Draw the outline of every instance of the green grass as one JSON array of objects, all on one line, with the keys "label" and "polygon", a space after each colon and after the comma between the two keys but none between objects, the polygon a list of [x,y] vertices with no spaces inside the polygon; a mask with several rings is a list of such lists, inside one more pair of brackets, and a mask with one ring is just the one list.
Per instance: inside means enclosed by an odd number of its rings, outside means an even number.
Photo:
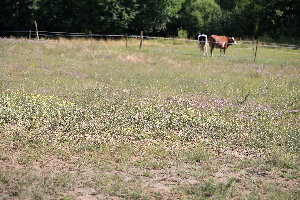
[{"label": "green grass", "polygon": [[299,97],[300,93],[299,74],[299,50],[276,50],[259,48],[256,61],[253,60],[252,50],[239,45],[228,48],[226,57],[219,57],[219,50],[214,50],[214,57],[200,57],[200,52],[194,42],[145,40],[140,50],[138,40],[130,40],[127,49],[124,41],[95,41],[75,40],[47,41],[7,40],[2,39],[0,43],[0,106],[1,166],[0,177],[2,196],[13,197],[17,199],[76,199],[80,194],[71,194],[76,188],[89,187],[95,188],[97,194],[108,197],[116,196],[127,199],[161,199],[168,197],[175,199],[241,199],[265,199],[269,198],[277,199],[299,197],[299,146],[300,142],[299,125]]}]

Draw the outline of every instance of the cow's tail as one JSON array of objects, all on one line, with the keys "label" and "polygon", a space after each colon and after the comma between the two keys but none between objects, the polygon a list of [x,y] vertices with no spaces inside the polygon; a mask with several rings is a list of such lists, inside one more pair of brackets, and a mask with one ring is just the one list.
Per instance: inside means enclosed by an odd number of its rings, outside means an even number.
[{"label": "cow's tail", "polygon": [[216,44],[215,43],[215,39],[211,36],[208,37],[208,43],[209,43],[211,58],[213,56],[212,52]]},{"label": "cow's tail", "polygon": [[215,46],[215,41],[213,37],[211,35],[210,37],[209,35],[208,40],[209,45],[211,48]]}]

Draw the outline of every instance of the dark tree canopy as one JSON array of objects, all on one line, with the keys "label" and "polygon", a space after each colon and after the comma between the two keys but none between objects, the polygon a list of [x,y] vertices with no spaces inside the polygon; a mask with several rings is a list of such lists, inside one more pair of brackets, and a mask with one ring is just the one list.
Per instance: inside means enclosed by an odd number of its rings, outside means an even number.
[{"label": "dark tree canopy", "polygon": [[34,21],[38,21],[39,30],[93,33],[110,34],[121,34],[126,33],[133,34],[137,34],[141,31],[148,35],[177,36],[177,31],[179,28],[187,31],[189,37],[193,37],[196,33],[201,32],[208,34],[218,34],[229,35],[237,37],[244,37],[261,36],[266,35],[274,38],[287,37],[300,38],[300,0],[150,0],[146,1],[142,0],[0,0],[0,31],[10,30],[11,31],[28,31],[34,29]]}]

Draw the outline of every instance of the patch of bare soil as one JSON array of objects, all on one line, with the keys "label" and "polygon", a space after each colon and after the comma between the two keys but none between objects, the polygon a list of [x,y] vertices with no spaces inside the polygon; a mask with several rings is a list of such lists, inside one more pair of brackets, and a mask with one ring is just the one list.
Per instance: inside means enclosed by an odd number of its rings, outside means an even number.
[{"label": "patch of bare soil", "polygon": [[[108,199],[112,200],[127,199],[126,194],[122,195],[122,192],[114,191],[108,188],[114,188],[117,183],[122,187],[129,188],[133,190],[141,191],[141,195],[149,196],[153,199],[176,199],[180,198],[180,194],[179,190],[187,186],[194,186],[199,187],[209,180],[213,180],[215,184],[222,183],[226,184],[230,179],[234,179],[236,195],[232,197],[237,199],[251,194],[255,188],[263,198],[269,196],[264,186],[278,188],[283,191],[296,190],[299,188],[299,179],[284,178],[284,174],[289,172],[259,169],[254,166],[242,167],[238,168],[236,164],[232,163],[228,160],[228,156],[235,156],[235,163],[244,161],[248,157],[239,153],[227,151],[218,157],[214,162],[215,166],[207,166],[203,163],[182,163],[178,165],[167,168],[159,169],[144,169],[133,166],[123,166],[120,170],[110,169],[98,169],[88,164],[78,165],[74,165],[76,158],[66,161],[53,157],[45,157],[43,161],[39,162],[33,162],[29,164],[21,164],[20,159],[23,152],[16,152],[13,154],[7,153],[0,162],[1,175],[0,200],[21,199],[23,195],[13,194],[8,190],[11,190],[17,180],[23,179],[17,175],[21,171],[28,172],[34,177],[48,179],[59,176],[66,173],[71,176],[72,184],[65,189],[55,187],[64,187],[63,184],[55,186],[49,194],[45,194],[46,199],[58,199],[101,200]],[[34,194],[28,194],[28,187],[26,196],[35,199]],[[6,175],[10,177],[3,177],[9,172],[19,172],[17,174]],[[40,187],[35,184],[33,180],[33,187]],[[25,190],[21,188],[20,194]]]}]

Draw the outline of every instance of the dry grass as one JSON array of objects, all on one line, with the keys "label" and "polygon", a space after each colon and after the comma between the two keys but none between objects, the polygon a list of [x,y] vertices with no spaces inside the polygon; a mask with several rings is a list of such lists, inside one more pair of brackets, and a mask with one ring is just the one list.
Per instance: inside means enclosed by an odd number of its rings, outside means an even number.
[{"label": "dry grass", "polygon": [[236,46],[228,48],[228,57],[202,58],[196,44],[183,42],[145,40],[143,47],[139,50],[139,40],[129,40],[127,49],[124,41],[101,41],[71,40],[29,42],[25,40],[0,40],[1,85],[0,108],[0,195],[2,199],[187,199],[299,199],[299,55],[299,51],[285,51],[289,53],[259,49],[257,61],[253,61],[251,49]]}]

